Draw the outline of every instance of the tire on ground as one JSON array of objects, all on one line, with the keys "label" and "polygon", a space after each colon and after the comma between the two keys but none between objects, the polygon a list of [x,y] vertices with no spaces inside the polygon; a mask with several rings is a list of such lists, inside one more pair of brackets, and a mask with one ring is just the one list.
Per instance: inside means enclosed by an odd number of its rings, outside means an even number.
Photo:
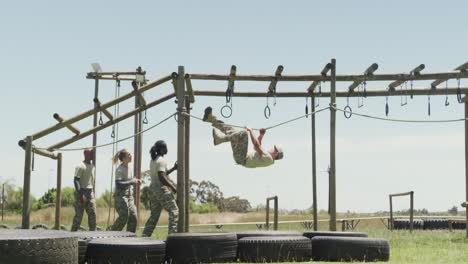
[{"label": "tire on ground", "polygon": [[0,224],[0,229],[9,229],[10,227],[9,226],[4,224]]},{"label": "tire on ground", "polygon": [[136,235],[135,234],[130,232],[116,231],[79,231],[77,232],[73,232],[72,234],[73,236],[78,238],[78,253],[79,255],[78,260],[79,258],[78,263],[81,264],[85,263],[86,259],[87,247],[89,242],[94,239],[108,238],[131,237],[135,237]]},{"label": "tire on ground", "polygon": [[244,231],[236,232],[237,239],[240,239],[246,237],[253,237],[280,236],[299,236],[303,235],[299,232],[297,231],[259,231],[253,230],[255,231]]},{"label": "tire on ground", "polygon": [[159,263],[163,263],[165,259],[165,253],[166,247],[163,241],[154,240],[146,238],[134,238],[129,237],[125,238],[115,238],[97,239],[89,242],[87,250],[87,264],[122,263],[136,263],[140,264]]},{"label": "tire on ground", "polygon": [[169,263],[193,263],[224,262],[234,262],[236,258],[238,241],[236,235],[233,233],[179,233],[177,234],[172,234],[167,237],[166,246],[166,258]]},{"label": "tire on ground", "polygon": [[239,240],[239,257],[241,262],[270,262],[299,261],[306,261],[310,260],[310,254],[312,246],[311,241],[309,238],[301,236],[272,236],[268,237],[246,237]]},{"label": "tire on ground", "polygon": [[336,237],[368,237],[368,234],[364,232],[349,232],[329,231],[307,231],[302,234],[302,235],[309,238],[310,239],[317,236]]},{"label": "tire on ground", "polygon": [[25,263],[23,264],[34,263],[63,264],[73,264],[78,262],[78,243],[77,238],[72,236],[70,233],[61,231],[35,230],[2,230],[0,233],[0,263]]},{"label": "tire on ground", "polygon": [[389,243],[386,239],[355,237],[321,237],[320,236],[312,238],[312,257],[314,261],[389,261],[390,251]]},{"label": "tire on ground", "polygon": [[47,230],[50,228],[46,225],[44,224],[37,224],[31,227],[33,228],[32,229],[34,230],[38,229]]}]

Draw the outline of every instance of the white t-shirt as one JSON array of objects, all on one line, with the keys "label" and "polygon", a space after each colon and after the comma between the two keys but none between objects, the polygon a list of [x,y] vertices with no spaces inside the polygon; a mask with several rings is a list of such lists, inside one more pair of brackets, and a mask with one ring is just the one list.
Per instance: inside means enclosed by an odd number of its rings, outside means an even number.
[{"label": "white t-shirt", "polygon": [[247,155],[245,164],[243,166],[248,168],[252,168],[265,167],[272,165],[274,161],[270,153],[261,148],[263,155],[259,155],[256,151],[249,152]]},{"label": "white t-shirt", "polygon": [[161,172],[166,172],[167,170],[167,162],[165,158],[161,156],[155,160],[151,160],[150,165],[150,171],[151,181],[151,185],[159,187],[161,187],[163,186],[160,181],[159,178],[158,173]]},{"label": "white t-shirt", "polygon": [[91,164],[87,164],[83,162],[75,168],[75,178],[79,178],[80,188],[88,189],[92,189],[93,188],[94,174],[94,165]]}]

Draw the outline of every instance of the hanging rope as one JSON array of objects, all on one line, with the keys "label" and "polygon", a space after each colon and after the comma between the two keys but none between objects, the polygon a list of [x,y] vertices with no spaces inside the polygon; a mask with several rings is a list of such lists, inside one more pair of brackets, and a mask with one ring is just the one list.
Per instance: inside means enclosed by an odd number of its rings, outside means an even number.
[{"label": "hanging rope", "polygon": [[[372,119],[387,121],[397,122],[416,123],[440,123],[459,122],[463,121],[468,120],[468,119],[462,118],[458,119],[438,120],[415,120],[395,119],[381,117],[373,116],[370,115],[353,112],[353,115],[355,115]],[[333,107],[334,109],[338,111],[345,112],[346,110]]]},{"label": "hanging rope", "polygon": [[460,85],[460,78],[457,78],[457,100],[460,104],[463,103],[462,95]]},{"label": "hanging rope", "polygon": [[[270,130],[277,127],[287,124],[306,117],[312,115],[314,115],[325,110],[331,109],[329,108],[331,107],[326,107],[311,113],[303,115],[297,117],[277,124],[272,126],[266,127],[265,126],[265,130]],[[204,122],[203,119],[196,116],[191,115],[187,113],[182,113],[187,116],[201,121]],[[230,124],[225,124],[227,125],[236,128],[240,128],[245,129],[246,127],[247,126],[242,126]],[[261,129],[259,128],[253,128],[251,129],[259,131]]]},{"label": "hanging rope", "polygon": [[[163,123],[177,114],[178,113],[173,113],[161,121],[154,125],[148,128],[130,136],[118,140],[117,139],[115,143],[119,143],[133,138],[138,135],[142,134],[158,126]],[[114,144],[114,142],[110,142],[110,143],[101,144],[94,147],[93,146],[89,147],[71,148],[66,148],[54,149],[54,151],[80,151],[90,149],[105,147]],[[34,147],[37,149],[42,150],[49,150],[46,148]]]}]

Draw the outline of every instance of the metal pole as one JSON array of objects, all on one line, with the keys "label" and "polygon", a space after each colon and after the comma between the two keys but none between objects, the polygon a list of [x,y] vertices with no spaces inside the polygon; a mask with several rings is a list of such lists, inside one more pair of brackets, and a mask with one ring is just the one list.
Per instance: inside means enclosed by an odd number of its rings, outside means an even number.
[{"label": "metal pole", "polygon": [[415,192],[411,191],[410,196],[410,232],[414,231],[413,230],[413,220],[414,212],[413,214],[414,208],[414,193]]},{"label": "metal pole", "polygon": [[331,117],[330,118],[330,184],[330,220],[329,227],[330,231],[336,231],[336,152],[335,154],[336,147],[335,143],[336,137],[336,110],[332,107],[336,107],[336,58],[331,60],[332,65],[330,78],[331,78],[330,84],[331,88],[331,99],[330,106],[331,104],[330,113]]},{"label": "metal pole", "polygon": [[184,113],[186,112],[184,100],[185,94],[185,83],[184,79],[185,75],[184,67],[179,65],[178,69],[178,73],[177,88],[176,92],[178,105],[178,147],[177,158],[178,162],[177,179],[177,204],[179,208],[179,218],[177,228],[177,232],[184,232],[185,228],[185,174],[185,121],[185,117]]},{"label": "metal pole", "polygon": [[55,207],[56,205],[55,220],[55,226],[54,228],[58,230],[60,229],[61,206],[61,195],[62,175],[62,153],[58,153],[57,156],[57,175],[56,198],[56,202]]},{"label": "metal pole", "polygon": [[[95,168],[96,171],[97,165],[97,161],[96,159],[97,155],[97,149],[95,148],[97,144],[97,132],[95,132],[94,134],[93,132],[93,137],[92,141],[93,147],[93,160]],[[99,80],[96,76],[95,81],[95,89],[94,98],[97,98],[98,100],[99,94]],[[98,124],[98,112],[96,111],[93,116],[93,127],[96,127]],[[95,175],[93,185],[93,189],[94,193],[96,191],[95,186],[96,188],[96,179],[97,175]],[[94,102],[94,108],[95,110],[99,108],[99,104],[96,102]]]},{"label": "metal pole", "polygon": [[[466,99],[465,102],[465,173],[466,193],[466,202],[468,202],[468,103]],[[465,207],[466,213],[466,236],[468,239],[468,206]],[[467,98],[467,96],[465,93],[465,98]]]},{"label": "metal pole", "polygon": [[[188,119],[185,119],[185,167],[184,165],[185,173],[185,224],[184,222],[185,228],[184,232],[189,232],[190,216],[190,180],[190,118],[186,118]],[[186,108],[187,113],[190,114],[190,101],[188,97],[189,96],[185,96],[185,100]]]},{"label": "metal pole", "polygon": [[27,136],[25,142],[25,157],[24,174],[23,193],[23,197],[22,220],[22,229],[29,229],[30,225],[30,198],[29,200],[30,194],[31,175],[32,157],[32,143],[33,139],[32,136]]},{"label": "metal pole", "polygon": [[393,230],[393,212],[392,199],[392,195],[389,195],[390,212],[390,218],[389,229],[392,230]]},{"label": "metal pole", "polygon": [[[311,117],[311,121],[312,149],[312,182],[313,204],[313,227],[314,231],[318,231],[318,223],[317,200],[316,179],[316,141],[315,120],[315,116],[314,113]],[[313,95],[311,98],[311,109],[312,113],[315,112],[315,98]]]}]

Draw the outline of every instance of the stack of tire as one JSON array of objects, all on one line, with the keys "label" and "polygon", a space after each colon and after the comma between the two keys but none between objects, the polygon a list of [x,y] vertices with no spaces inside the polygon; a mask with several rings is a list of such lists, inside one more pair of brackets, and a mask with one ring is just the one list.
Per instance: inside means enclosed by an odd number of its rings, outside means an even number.
[{"label": "stack of tire", "polygon": [[[435,219],[415,219],[413,222],[413,228],[416,230],[440,230],[449,229],[449,220],[441,218]],[[410,221],[407,219],[393,219],[393,229],[398,230],[410,230]],[[456,222],[452,224],[452,229],[466,229],[466,223],[460,222]]]},{"label": "stack of tire", "polygon": [[449,229],[449,224],[447,219],[425,219],[424,222],[424,230],[432,230],[445,229]]},{"label": "stack of tire", "polygon": [[[410,220],[406,219],[394,219],[393,222],[393,229],[398,230],[409,230],[410,228]],[[422,230],[424,227],[424,221],[421,219],[414,219],[413,222],[413,229],[418,230]]]}]

